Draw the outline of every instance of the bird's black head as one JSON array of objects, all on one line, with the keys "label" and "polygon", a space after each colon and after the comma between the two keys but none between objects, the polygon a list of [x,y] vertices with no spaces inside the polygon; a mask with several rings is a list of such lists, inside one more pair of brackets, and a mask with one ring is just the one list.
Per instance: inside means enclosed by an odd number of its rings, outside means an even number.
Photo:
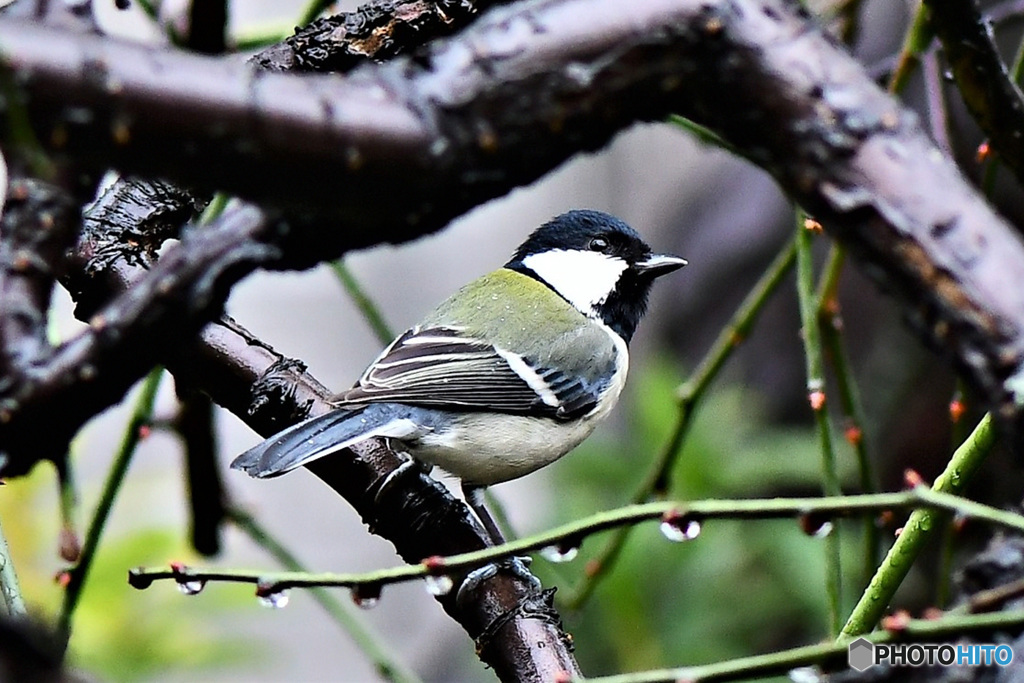
[{"label": "bird's black head", "polygon": [[586,315],[601,320],[629,342],[646,308],[649,290],[655,278],[686,265],[686,260],[671,256],[653,255],[650,248],[630,226],[614,216],[594,210],[574,210],[558,216],[534,231],[518,249],[506,266],[540,280]]}]

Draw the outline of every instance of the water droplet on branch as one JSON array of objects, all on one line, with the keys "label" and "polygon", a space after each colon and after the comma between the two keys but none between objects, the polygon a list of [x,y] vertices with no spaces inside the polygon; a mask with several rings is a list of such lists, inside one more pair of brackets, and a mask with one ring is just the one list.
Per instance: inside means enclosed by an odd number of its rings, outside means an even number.
[{"label": "water droplet on branch", "polygon": [[177,579],[177,587],[180,592],[185,595],[198,595],[205,587],[207,581],[195,579],[191,580],[185,579]]},{"label": "water droplet on branch", "polygon": [[371,609],[379,603],[382,589],[381,585],[371,584],[363,584],[352,587],[351,594],[354,604],[362,609]]},{"label": "water droplet on branch", "polygon": [[257,591],[257,598],[261,606],[274,609],[280,609],[286,607],[289,601],[289,596],[285,590],[278,590],[263,594]]},{"label": "water droplet on branch", "polygon": [[454,581],[450,576],[442,574],[443,575],[429,575],[424,578],[424,584],[428,593],[434,596],[440,596],[448,594],[453,589]]},{"label": "water droplet on branch", "polygon": [[550,562],[557,563],[562,563],[571,561],[577,556],[579,551],[580,541],[576,539],[564,539],[555,544],[541,548],[540,555]]},{"label": "water droplet on branch", "polygon": [[818,512],[807,512],[799,516],[799,522],[801,529],[806,535],[818,538],[822,538],[826,537],[833,531],[834,525],[830,518],[825,514]]},{"label": "water droplet on branch", "polygon": [[701,533],[702,527],[700,519],[694,515],[680,513],[676,511],[669,511],[662,518],[660,525],[660,532],[669,540],[675,542],[683,542],[696,539]]}]

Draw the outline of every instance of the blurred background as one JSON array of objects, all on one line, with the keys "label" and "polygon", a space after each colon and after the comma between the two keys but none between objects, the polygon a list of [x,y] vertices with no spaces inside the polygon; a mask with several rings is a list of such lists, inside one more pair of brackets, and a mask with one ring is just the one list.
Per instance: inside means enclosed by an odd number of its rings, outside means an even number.
[{"label": "blurred background", "polygon": [[[474,210],[438,234],[412,243],[352,254],[346,261],[395,331],[406,328],[463,283],[500,265],[530,230],[568,208],[596,208],[614,213],[635,227],[656,250],[683,255],[691,265],[659,283],[632,348],[631,377],[614,417],[572,455],[533,476],[493,488],[520,536],[626,503],[666,440],[676,415],[674,391],[698,362],[749,289],[794,230],[793,208],[766,174],[668,124],[635,126],[600,153],[577,157],[544,179]],[[103,681],[360,681],[375,679],[373,666],[332,619],[303,591],[292,591],[287,609],[260,608],[248,585],[215,584],[186,599],[167,581],[137,592],[124,581],[127,568],[179,560],[194,565],[278,569],[271,557],[231,526],[225,528],[223,553],[213,560],[197,557],[187,544],[187,510],[180,445],[174,436],[157,429],[141,445],[116,506],[76,619],[72,643],[73,665]],[[702,663],[816,641],[827,634],[823,543],[792,522],[721,522],[709,523],[694,543],[669,544],[652,524],[635,529],[614,569],[582,608],[561,610],[586,675]],[[803,351],[792,275],[767,306],[754,332],[728,365],[702,407],[675,471],[670,495],[676,499],[820,494],[820,460],[806,400]],[[952,372],[909,333],[894,305],[849,266],[840,287],[846,334],[866,411],[865,437],[883,489],[900,489],[903,469],[913,467],[929,480],[940,471],[952,448],[948,405],[955,387]],[[327,266],[303,273],[254,275],[233,291],[227,313],[287,356],[301,359],[330,388],[348,387],[382,347]],[[220,460],[231,497],[279,538],[313,571],[360,571],[399,564],[391,545],[369,534],[346,503],[305,470],[264,482],[226,469],[231,459],[260,439],[226,411],[217,414]],[[396,657],[428,681],[492,680],[474,655],[473,644],[418,583],[387,587],[377,607],[359,614]],[[27,599],[37,613],[51,616],[59,604],[55,476],[43,466],[0,489],[0,513]],[[80,483],[83,525],[92,511],[128,418],[123,405],[93,420],[76,441],[74,459]],[[863,3],[856,55],[879,75],[900,44],[913,3],[873,0]],[[231,4],[231,31],[240,35],[292,23],[304,2],[244,0]],[[1022,474],[1007,456],[992,458],[971,493],[997,505],[1018,503]],[[844,610],[848,610],[864,585],[860,522],[839,523],[844,552]],[[575,562],[554,565],[538,557],[533,568],[564,597],[580,582],[586,561],[605,544],[597,537],[588,540]],[[980,140],[951,88],[947,91],[954,153],[972,176],[981,171],[973,156]],[[158,32],[136,9],[118,13],[111,2],[93,0],[110,32],[135,40],[152,40]],[[921,561],[899,599],[912,608],[934,603],[942,567],[936,548],[935,562]],[[858,491],[854,459],[837,420],[836,438],[845,490]],[[1005,215],[1020,224],[1020,191],[1004,178],[995,195]],[[66,294],[56,302],[55,336],[64,337],[79,329]],[[158,401],[157,417],[175,412],[173,384],[165,377]],[[920,73],[904,96],[925,118]],[[1013,21],[998,26],[1010,55],[1021,31]],[[963,553],[982,542],[967,529],[956,546]],[[822,257],[829,243],[823,235],[816,245]],[[899,520],[881,532],[889,539]]]}]

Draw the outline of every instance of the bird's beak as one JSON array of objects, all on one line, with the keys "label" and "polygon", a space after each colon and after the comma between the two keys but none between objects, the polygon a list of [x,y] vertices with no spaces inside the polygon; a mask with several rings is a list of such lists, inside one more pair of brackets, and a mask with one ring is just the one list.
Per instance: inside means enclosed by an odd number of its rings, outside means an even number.
[{"label": "bird's beak", "polygon": [[638,273],[649,277],[654,278],[673,272],[685,266],[688,262],[684,259],[675,256],[667,255],[655,255],[648,256],[645,260],[637,262],[633,265],[633,269]]}]

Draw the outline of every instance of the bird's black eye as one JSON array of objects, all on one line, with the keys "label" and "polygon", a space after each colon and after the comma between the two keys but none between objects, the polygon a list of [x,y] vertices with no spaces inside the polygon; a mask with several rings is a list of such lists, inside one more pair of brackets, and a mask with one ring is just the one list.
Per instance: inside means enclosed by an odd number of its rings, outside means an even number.
[{"label": "bird's black eye", "polygon": [[591,240],[589,244],[589,248],[594,251],[603,252],[607,250],[609,246],[608,240],[599,237]]}]

